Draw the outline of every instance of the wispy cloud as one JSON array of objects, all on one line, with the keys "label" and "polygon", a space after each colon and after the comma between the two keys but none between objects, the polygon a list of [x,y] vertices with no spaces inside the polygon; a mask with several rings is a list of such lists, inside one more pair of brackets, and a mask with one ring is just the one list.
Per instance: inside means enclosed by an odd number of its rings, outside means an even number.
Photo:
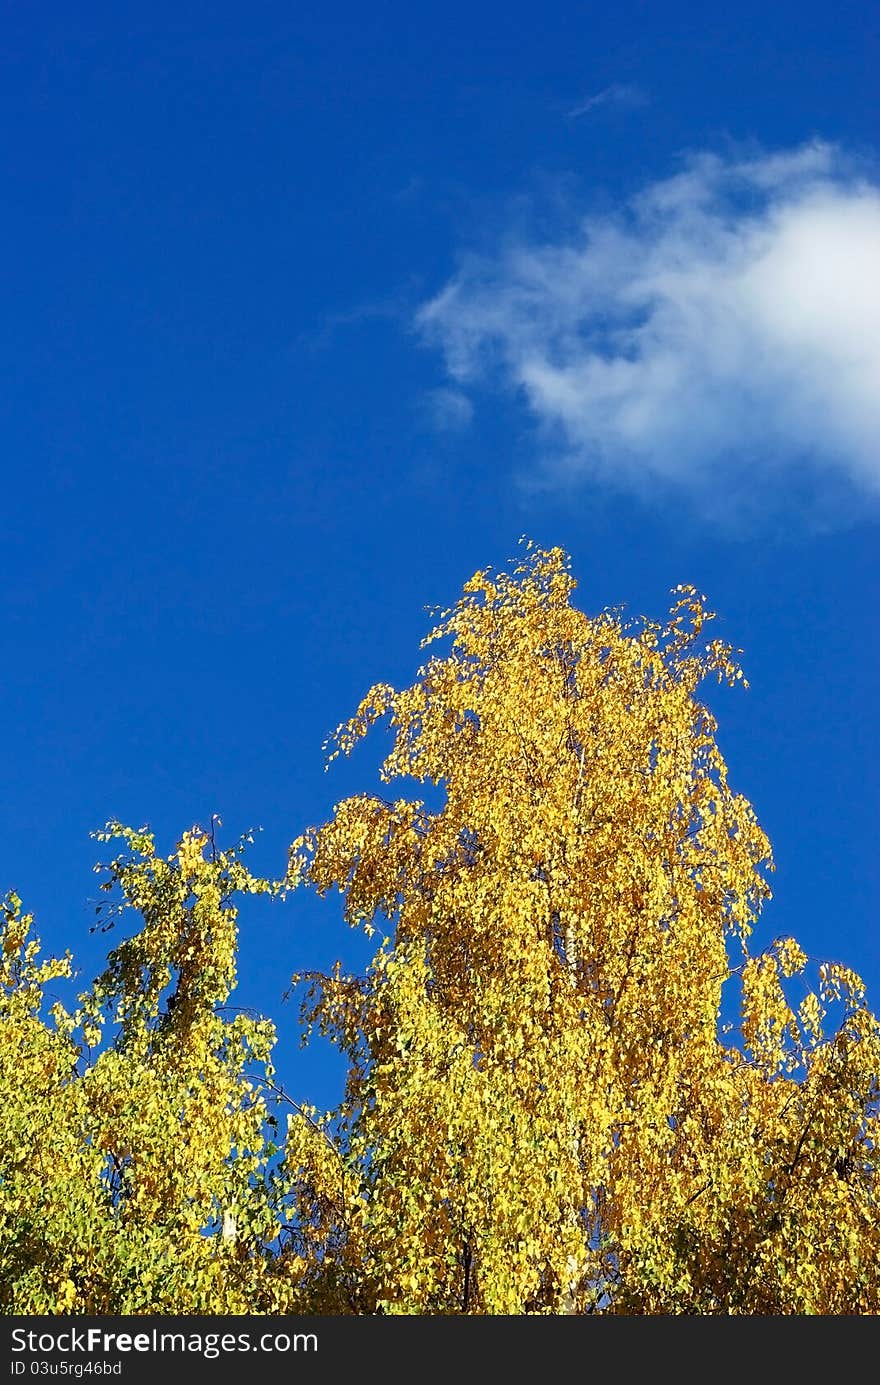
[{"label": "wispy cloud", "polygon": [[441,348],[449,375],[458,389],[483,383],[515,389],[543,440],[533,478],[545,485],[585,477],[635,490],[672,485],[696,495],[752,496],[785,486],[788,496],[804,489],[804,477],[843,478],[864,495],[880,498],[880,187],[833,146],[814,142],[791,151],[740,158],[701,154],[690,157],[676,176],[649,185],[617,214],[585,217],[576,236],[556,242],[507,242],[492,256],[465,256],[452,280],[417,313],[423,338]]},{"label": "wispy cloud", "polygon": [[577,119],[599,108],[611,105],[627,109],[637,108],[647,104],[647,97],[642,89],[634,84],[614,83],[576,104],[567,114],[569,119]]},{"label": "wispy cloud", "polygon": [[400,285],[392,294],[383,298],[356,303],[346,309],[325,314],[319,326],[301,334],[299,340],[302,345],[314,351],[326,349],[340,332],[383,321],[398,323],[411,320],[415,303],[422,290],[422,284],[413,280]]},{"label": "wispy cloud", "polygon": [[443,387],[424,392],[421,401],[421,410],[428,425],[438,432],[462,432],[470,425],[473,415],[473,405],[467,395],[460,390]]}]

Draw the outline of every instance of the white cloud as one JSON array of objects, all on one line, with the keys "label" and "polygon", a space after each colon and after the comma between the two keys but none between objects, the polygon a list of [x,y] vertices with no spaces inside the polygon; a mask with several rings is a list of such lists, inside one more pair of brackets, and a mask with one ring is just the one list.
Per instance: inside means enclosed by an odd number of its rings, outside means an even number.
[{"label": "white cloud", "polygon": [[473,417],[473,406],[468,396],[459,390],[443,387],[427,391],[423,394],[421,402],[422,411],[428,425],[439,432],[460,432],[469,427]]},{"label": "white cloud", "polygon": [[647,104],[647,99],[641,88],[633,84],[614,83],[585,99],[568,112],[568,119],[576,119],[601,107],[611,105],[631,109]]},{"label": "white cloud", "polygon": [[441,348],[456,388],[493,381],[517,390],[545,443],[535,471],[543,485],[584,475],[640,491],[660,482],[701,495],[758,496],[786,481],[792,494],[808,477],[844,479],[862,493],[880,497],[880,185],[855,171],[836,147],[816,142],[793,151],[736,160],[706,154],[691,157],[677,175],[647,187],[618,215],[587,216],[576,237],[556,243],[510,242],[492,256],[465,256],[456,275],[417,315],[423,337]]}]

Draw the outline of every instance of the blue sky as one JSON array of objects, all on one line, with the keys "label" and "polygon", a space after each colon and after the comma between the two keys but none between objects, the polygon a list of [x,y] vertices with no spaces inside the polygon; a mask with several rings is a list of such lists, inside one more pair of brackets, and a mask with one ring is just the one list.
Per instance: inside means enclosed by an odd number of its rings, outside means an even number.
[{"label": "blue sky", "polygon": [[[89,936],[97,848],[88,833],[111,816],[152,826],[165,852],[185,827],[219,812],[229,837],[262,824],[253,866],[280,875],[290,840],[347,793],[372,788],[376,756],[368,748],[324,774],[322,741],[376,679],[404,684],[418,667],[427,606],[451,604],[474,569],[514,557],[520,534],[570,551],[583,610],[615,604],[660,617],[677,582],[704,589],[743,658],[751,690],[712,694],[734,785],[752,800],[779,861],[764,933],[794,933],[814,956],[841,959],[862,973],[880,1004],[876,760],[880,346],[880,179],[876,96],[880,27],[866,4],[573,5],[155,4],[3,5],[0,99],[4,253],[0,262],[4,544],[0,884],[22,894],[48,946],[73,949],[86,975],[101,963],[101,941]],[[293,1095],[325,1104],[337,1095],[339,1064],[296,1048],[296,1009],[280,1000],[292,970],[365,955],[339,921],[338,903],[297,897],[243,912],[240,1000],[279,1020],[279,1068]]]}]

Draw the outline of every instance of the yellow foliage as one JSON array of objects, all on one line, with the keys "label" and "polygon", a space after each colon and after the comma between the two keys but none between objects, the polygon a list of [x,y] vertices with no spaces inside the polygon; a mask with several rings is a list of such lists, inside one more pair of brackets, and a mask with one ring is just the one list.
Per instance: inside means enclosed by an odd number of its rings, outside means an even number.
[{"label": "yellow foliage", "polygon": [[[841,963],[823,964],[810,991],[810,961],[791,937],[750,951],[773,859],[751,805],[730,786],[713,715],[697,694],[706,677],[744,684],[733,650],[704,633],[713,616],[700,592],[680,586],[666,624],[578,612],[566,555],[529,547],[513,571],[476,573],[424,642],[447,642],[404,691],[377,684],[338,732],[330,758],[348,753],[384,718],[394,733],[381,778],[428,784],[424,799],[357,794],[292,843],[287,887],[251,876],[238,849],[224,852],[199,828],[185,833],[171,857],[157,856],[152,836],[111,823],[101,837],[124,847],[104,869],[109,907],[140,920],[75,1010],[42,1005],[45,983],[70,974],[69,958],[42,962],[18,897],[7,896],[0,924],[0,1311],[10,1313],[857,1314],[880,1312],[880,1233],[877,1212],[880,1033],[858,977]],[[350,1065],[340,1108],[324,1114],[281,1094],[273,1077],[271,1023],[228,1010],[235,979],[238,898],[255,893],[282,894],[300,884],[342,894],[347,922],[382,939],[364,976],[304,974],[303,1023],[340,1046]]]},{"label": "yellow foliage", "polygon": [[[443,807],[361,795],[339,804],[331,822],[295,842],[291,870],[323,892],[343,889],[348,922],[373,925],[383,915],[391,933],[366,978],[312,979],[307,1014],[347,1052],[352,1065],[342,1114],[349,1158],[363,1170],[357,1218],[339,1227],[351,1298],[362,1311],[406,1313],[831,1313],[879,1310],[876,1135],[880,1041],[857,978],[836,965],[821,973],[824,998],[846,1001],[841,1028],[824,1042],[817,995],[790,1009],[783,982],[804,972],[808,959],[792,938],[750,958],[749,939],[768,890],[771,850],[748,802],[730,788],[713,716],[695,694],[705,676],[744,683],[729,646],[699,640],[712,615],[694,589],[679,587],[666,627],[605,613],[591,619],[571,606],[574,585],[564,553],[532,549],[512,573],[477,572],[425,641],[451,640],[450,653],[429,659],[410,689],[375,686],[337,734],[335,754],[348,751],[386,715],[395,735],[381,775],[441,785]],[[741,1049],[719,1039],[723,987],[738,978],[742,995]]]},{"label": "yellow foliage", "polygon": [[[248,873],[236,852],[216,852],[204,832],[188,832],[168,860],[155,856],[152,838],[114,823],[98,836],[105,841],[122,838],[126,850],[104,869],[118,909],[140,913],[142,928],[111,952],[107,969],[72,1013],[56,1000],[46,1022],[39,1017],[46,981],[71,974],[68,960],[37,963],[38,946],[16,896],[8,896],[3,910],[0,985],[0,1311],[8,1313],[241,1313],[295,1310],[298,1290],[282,1255],[266,1253],[287,1219],[269,1123],[275,1100],[269,1059],[275,1031],[266,1021],[223,1013],[235,977],[235,896],[275,888]],[[232,1214],[238,1234],[230,1243],[219,1233]]]}]

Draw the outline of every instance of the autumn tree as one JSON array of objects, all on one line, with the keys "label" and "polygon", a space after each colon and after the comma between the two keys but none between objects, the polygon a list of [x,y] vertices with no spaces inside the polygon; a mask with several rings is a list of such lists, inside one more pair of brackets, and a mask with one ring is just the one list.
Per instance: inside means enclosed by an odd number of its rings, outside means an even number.
[{"label": "autumn tree", "polygon": [[[860,1313],[880,1311],[877,1124],[880,1035],[857,976],[839,964],[820,967],[813,990],[804,983],[809,961],[792,938],[750,956],[749,939],[768,890],[771,850],[749,803],[731,787],[710,711],[697,695],[703,679],[744,682],[732,648],[704,634],[713,617],[695,589],[679,587],[668,623],[626,622],[613,610],[589,619],[570,604],[574,584],[563,552],[531,549],[512,573],[478,572],[424,642],[451,641],[403,692],[378,684],[337,734],[336,752],[347,752],[384,717],[394,734],[381,778],[417,780],[441,790],[442,803],[361,794],[339,804],[331,821],[294,842],[290,876],[344,892],[347,921],[385,935],[366,976],[307,977],[306,1018],[347,1052],[351,1071],[335,1127],[344,1166],[359,1171],[360,1192],[336,1226],[337,1311],[412,1313]],[[740,992],[740,1034],[723,1034],[723,1001],[735,984]],[[793,977],[800,980],[800,1005],[786,998]],[[308,1186],[308,1160],[297,1175]]]},{"label": "autumn tree", "polygon": [[[476,573],[424,642],[443,642],[406,690],[376,685],[337,733],[332,759],[384,724],[392,735],[381,778],[424,785],[418,796],[355,795],[293,843],[286,883],[254,877],[239,848],[220,850],[211,831],[188,830],[169,857],[158,855],[152,834],[112,823],[100,837],[117,848],[101,868],[105,902],[98,923],[118,929],[103,975],[67,1005],[52,991],[69,983],[70,957],[44,960],[19,898],[8,895],[0,912],[0,1311],[5,1313],[658,1314],[859,1314],[880,1312],[880,1219],[877,1214],[880,1032],[858,977],[839,962],[816,965],[790,937],[755,948],[755,924],[769,893],[770,847],[748,802],[732,788],[701,687],[707,678],[744,683],[733,649],[707,635],[713,618],[697,591],[681,587],[665,624],[576,610],[566,555],[530,547],[512,571]],[[337,1110],[319,1114],[280,1090],[273,1066],[274,1026],[233,1007],[239,906],[252,894],[284,895],[300,884],[342,893],[345,918],[375,942],[364,974],[301,975],[305,1028],[333,1041],[349,1058],[345,1092]]]},{"label": "autumn tree", "polygon": [[[122,848],[102,869],[106,906],[98,911],[102,928],[116,923],[128,934],[110,954],[106,970],[70,1009],[46,991],[71,973],[71,957],[41,961],[32,921],[13,894],[4,900],[0,926],[0,1310],[8,1313],[239,1313],[291,1307],[288,1289],[272,1282],[281,1261],[265,1252],[282,1228],[284,1192],[277,1176],[271,1053],[275,1030],[267,1021],[226,1008],[235,979],[237,898],[273,889],[246,869],[239,849],[218,852],[207,832],[187,832],[170,858],[157,857],[153,836],[113,823],[97,836]],[[141,926],[129,933],[132,916]]]}]

